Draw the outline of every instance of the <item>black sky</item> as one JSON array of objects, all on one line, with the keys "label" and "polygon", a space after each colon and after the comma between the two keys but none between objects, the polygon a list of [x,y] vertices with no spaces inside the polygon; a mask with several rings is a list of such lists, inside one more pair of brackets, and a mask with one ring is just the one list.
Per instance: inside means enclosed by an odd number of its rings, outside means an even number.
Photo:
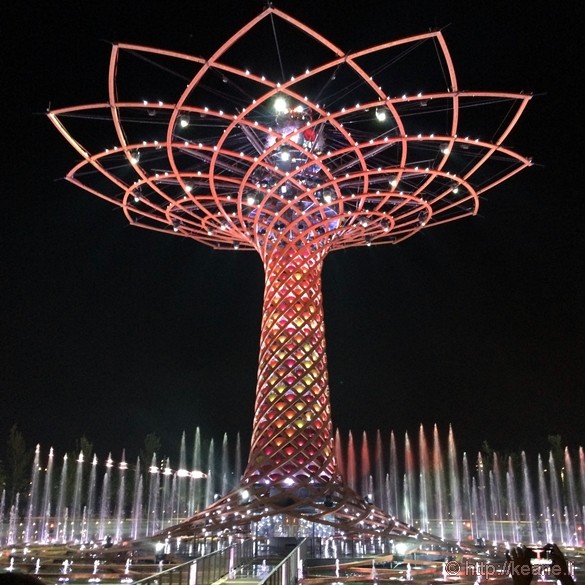
[{"label": "black sky", "polygon": [[[358,249],[331,255],[325,264],[324,293],[334,425],[344,431],[410,431],[437,423],[444,432],[451,422],[460,447],[474,452],[485,439],[497,449],[544,449],[548,434],[558,434],[571,446],[583,445],[585,343],[584,300],[585,210],[583,133],[585,128],[583,94],[585,8],[582,2],[486,1],[476,2],[319,0],[275,3],[349,51],[442,26],[463,89],[522,91],[538,94],[507,142],[537,164],[489,193],[477,217],[427,231],[399,246]],[[0,301],[0,445],[15,422],[30,441],[70,450],[76,437],[88,436],[100,452],[137,451],[147,433],[157,432],[169,449],[198,425],[208,437],[241,431],[245,445],[251,432],[263,281],[260,260],[251,253],[220,253],[194,243],[130,228],[118,210],[61,180],[77,157],[42,114],[50,101],[54,107],[104,100],[110,41],[131,42],[207,55],[263,8],[261,2],[168,2],[44,2],[39,7],[12,5],[3,21],[3,168],[0,181],[2,290]],[[274,51],[273,39],[261,39],[260,50]]]}]

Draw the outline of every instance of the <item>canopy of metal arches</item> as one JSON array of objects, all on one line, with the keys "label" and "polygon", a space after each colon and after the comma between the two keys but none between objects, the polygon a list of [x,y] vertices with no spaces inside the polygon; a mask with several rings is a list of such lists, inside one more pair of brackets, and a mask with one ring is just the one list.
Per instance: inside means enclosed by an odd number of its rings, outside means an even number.
[{"label": "canopy of metal arches", "polygon": [[[109,69],[107,102],[56,109],[47,113],[51,121],[82,158],[66,176],[72,183],[120,207],[132,225],[191,239],[219,249],[257,250],[265,266],[265,288],[259,365],[251,451],[240,490],[228,495],[186,523],[170,530],[174,536],[198,531],[231,529],[279,513],[327,525],[348,533],[415,535],[417,531],[369,503],[345,485],[336,464],[331,421],[321,286],[322,262],[329,252],[353,246],[368,246],[400,242],[424,229],[477,214],[480,196],[532,163],[503,144],[531,99],[528,94],[459,91],[453,63],[440,30],[348,53],[288,14],[270,6],[227,40],[209,59],[129,44],[113,45]],[[267,31],[273,32],[278,66],[258,63],[253,72],[240,64],[255,38],[265,38]],[[285,70],[276,32],[276,21],[303,46],[302,59],[314,61],[308,68],[293,59],[290,75]],[[429,90],[404,93],[401,88],[422,70]]]}]

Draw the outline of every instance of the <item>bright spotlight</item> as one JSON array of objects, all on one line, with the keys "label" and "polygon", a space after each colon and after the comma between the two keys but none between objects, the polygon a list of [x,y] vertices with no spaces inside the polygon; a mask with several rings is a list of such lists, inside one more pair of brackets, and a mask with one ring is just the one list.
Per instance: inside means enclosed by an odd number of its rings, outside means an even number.
[{"label": "bright spotlight", "polygon": [[401,556],[402,556],[407,552],[408,548],[407,544],[405,543],[400,542],[395,545],[395,547],[396,553]]},{"label": "bright spotlight", "polygon": [[274,104],[274,109],[276,110],[277,114],[286,113],[288,110],[288,105],[286,100],[284,97],[280,96],[275,99]]},{"label": "bright spotlight", "polygon": [[280,152],[280,157],[281,161],[286,162],[290,160],[291,156],[290,152],[288,149],[284,148],[282,148]]},{"label": "bright spotlight", "polygon": [[378,121],[383,121],[387,118],[386,111],[384,108],[376,108],[376,110],[375,114]]},{"label": "bright spotlight", "polygon": [[179,120],[179,123],[181,128],[185,128],[189,125],[190,121],[190,119],[188,115],[182,115]]},{"label": "bright spotlight", "polygon": [[333,201],[334,197],[334,193],[333,189],[325,189],[323,193],[323,201],[328,204],[329,204]]}]

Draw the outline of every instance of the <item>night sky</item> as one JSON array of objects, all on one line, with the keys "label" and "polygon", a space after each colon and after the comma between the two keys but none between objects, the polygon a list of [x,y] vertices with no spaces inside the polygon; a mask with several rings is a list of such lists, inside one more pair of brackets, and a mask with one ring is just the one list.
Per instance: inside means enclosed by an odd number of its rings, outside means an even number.
[{"label": "night sky", "polygon": [[[437,423],[443,434],[452,423],[459,448],[477,452],[484,440],[498,450],[545,450],[548,434],[560,434],[565,445],[583,445],[585,334],[584,306],[585,214],[582,80],[585,69],[584,2],[505,1],[457,2],[318,0],[275,3],[349,51],[439,27],[443,28],[462,89],[524,91],[537,94],[507,142],[537,164],[487,194],[477,217],[428,230],[398,246],[363,248],[331,254],[324,265],[324,297],[333,422],[343,433],[394,429],[400,436]],[[171,455],[184,429],[191,438],[197,425],[207,437],[240,432],[245,446],[251,433],[263,284],[261,261],[254,253],[218,252],[195,243],[130,227],[120,211],[61,180],[78,157],[44,116],[46,108],[104,101],[110,42],[133,42],[206,56],[262,9],[262,3],[249,1],[167,2],[45,2],[35,8],[14,4],[3,17],[3,159],[1,179],[0,408],[0,455],[10,428],[16,422],[29,442],[66,451],[84,434],[101,454],[126,448],[136,455],[147,433],[156,432]],[[258,39],[258,52],[274,50],[273,38]],[[422,66],[418,78],[423,90],[425,73]]]}]

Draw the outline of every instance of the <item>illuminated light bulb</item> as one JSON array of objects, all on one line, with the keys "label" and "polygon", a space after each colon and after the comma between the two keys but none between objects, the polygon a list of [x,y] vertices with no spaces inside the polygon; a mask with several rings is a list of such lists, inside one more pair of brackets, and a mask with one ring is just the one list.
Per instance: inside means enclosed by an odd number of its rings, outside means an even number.
[{"label": "illuminated light bulb", "polygon": [[379,121],[384,121],[386,118],[386,110],[382,108],[376,108],[376,113],[375,111],[376,119]]},{"label": "illuminated light bulb", "polygon": [[130,156],[130,161],[132,164],[136,164],[139,162],[140,158],[140,151],[134,151],[136,152],[132,152]]},{"label": "illuminated light bulb", "polygon": [[288,106],[287,102],[285,98],[281,96],[280,96],[275,99],[274,103],[274,107],[275,111],[279,114],[282,113],[286,113],[288,110]]},{"label": "illuminated light bulb", "polygon": [[189,116],[187,115],[182,115],[179,120],[179,124],[181,128],[185,128],[189,126],[190,120]]},{"label": "illuminated light bulb", "polygon": [[446,155],[450,153],[449,145],[446,143],[443,144],[442,143],[440,149],[442,154]]},{"label": "illuminated light bulb", "polygon": [[286,162],[290,160],[291,156],[289,149],[283,148],[280,152],[280,157],[281,161]]}]

